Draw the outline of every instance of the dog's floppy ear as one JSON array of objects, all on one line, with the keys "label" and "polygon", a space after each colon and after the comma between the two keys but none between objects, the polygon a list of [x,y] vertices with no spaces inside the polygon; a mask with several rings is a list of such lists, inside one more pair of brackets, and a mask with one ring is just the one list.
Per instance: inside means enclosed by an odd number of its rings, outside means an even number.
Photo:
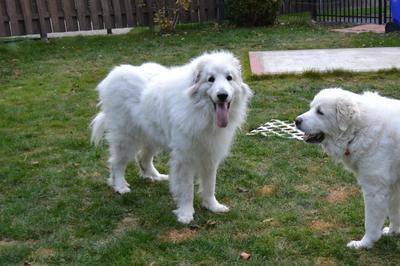
[{"label": "dog's floppy ear", "polygon": [[359,109],[356,103],[356,102],[349,97],[341,97],[340,99],[339,97],[336,107],[336,116],[339,128],[342,131],[346,131],[349,126],[359,115]]},{"label": "dog's floppy ear", "polygon": [[242,92],[248,97],[252,97],[253,96],[253,92],[250,88],[246,83],[242,82],[241,85]]},{"label": "dog's floppy ear", "polygon": [[186,92],[188,96],[193,96],[197,91],[199,89],[201,76],[201,64],[199,63],[196,67],[196,68],[193,72],[193,79],[192,83],[193,83],[187,90]]}]

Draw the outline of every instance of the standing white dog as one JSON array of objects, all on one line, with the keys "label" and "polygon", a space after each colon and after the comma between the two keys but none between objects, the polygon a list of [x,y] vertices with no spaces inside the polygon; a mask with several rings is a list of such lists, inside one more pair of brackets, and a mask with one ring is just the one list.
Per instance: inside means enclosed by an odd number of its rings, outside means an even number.
[{"label": "standing white dog", "polygon": [[185,65],[169,68],[153,63],[149,63],[138,66],[122,65],[114,69],[98,86],[101,110],[92,122],[92,141],[97,145],[105,134],[109,144],[110,154],[109,162],[111,171],[108,183],[115,191],[122,194],[130,191],[129,184],[125,181],[124,173],[129,160],[136,159],[143,176],[155,180],[166,180],[169,176],[160,174],[153,165],[153,156],[162,149],[169,151],[171,156],[170,165],[170,188],[178,208],[174,211],[180,223],[190,223],[193,219],[194,177],[199,178],[203,206],[213,212],[225,212],[230,210],[215,199],[216,172],[219,164],[227,155],[236,130],[245,120],[248,101],[252,93],[248,86],[242,80],[240,62],[229,52],[215,52],[204,54]]},{"label": "standing white dog", "polygon": [[[359,241],[352,241],[348,243],[348,247],[357,249],[364,248],[371,248],[374,242],[380,238],[381,234],[390,235],[400,233],[400,101],[383,97],[375,93],[367,92],[361,95],[340,89],[324,89],[314,97],[309,111],[299,116],[296,120],[296,126],[305,133],[304,140],[310,143],[321,143],[327,153],[335,158],[356,174],[358,182],[362,188],[365,205],[365,236]],[[389,216],[390,223],[389,227],[382,228],[385,220]]]}]

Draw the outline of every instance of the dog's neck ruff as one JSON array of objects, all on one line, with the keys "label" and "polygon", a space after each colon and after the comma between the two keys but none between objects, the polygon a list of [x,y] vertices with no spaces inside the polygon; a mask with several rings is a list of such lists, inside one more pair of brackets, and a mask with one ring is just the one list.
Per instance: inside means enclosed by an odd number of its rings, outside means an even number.
[{"label": "dog's neck ruff", "polygon": [[355,150],[351,150],[350,147],[354,143],[356,139],[359,134],[360,130],[350,129],[348,129],[348,130],[341,133],[338,137],[334,138],[331,139],[331,141],[327,141],[322,143],[323,146],[325,150],[328,154],[337,158],[348,159],[351,154],[355,152]]},{"label": "dog's neck ruff", "polygon": [[348,140],[347,144],[344,154],[345,156],[349,156],[351,153],[350,154],[350,149],[349,147],[351,144],[355,139],[357,137],[358,131],[355,131],[354,134],[353,138],[349,141]]}]

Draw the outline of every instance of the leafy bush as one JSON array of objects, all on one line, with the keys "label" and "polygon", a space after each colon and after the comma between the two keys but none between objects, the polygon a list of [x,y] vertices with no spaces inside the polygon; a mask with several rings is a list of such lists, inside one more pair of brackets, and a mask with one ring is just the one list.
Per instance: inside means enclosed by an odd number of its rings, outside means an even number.
[{"label": "leafy bush", "polygon": [[281,0],[225,0],[226,16],[229,21],[239,26],[265,26],[274,24],[280,7],[281,7]]},{"label": "leafy bush", "polygon": [[176,0],[174,8],[167,8],[168,4],[164,1],[156,0],[154,2],[156,10],[154,17],[154,23],[160,27],[161,32],[165,33],[174,31],[179,20],[180,13],[179,11],[181,8],[187,11],[189,8],[191,0]]}]

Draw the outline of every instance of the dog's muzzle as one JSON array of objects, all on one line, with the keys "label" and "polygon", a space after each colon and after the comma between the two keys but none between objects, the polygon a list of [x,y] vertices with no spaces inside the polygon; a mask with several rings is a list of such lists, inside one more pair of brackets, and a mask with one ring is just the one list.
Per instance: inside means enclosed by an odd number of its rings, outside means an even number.
[{"label": "dog's muzzle", "polygon": [[303,139],[305,142],[314,144],[315,143],[320,143],[324,140],[325,136],[326,135],[322,132],[314,134],[309,134],[305,133],[303,137]]},{"label": "dog's muzzle", "polygon": [[[320,143],[324,140],[325,136],[326,135],[322,132],[318,132],[320,133],[313,133],[315,134],[308,133],[304,133],[303,139],[306,143],[310,143],[315,144]],[[301,117],[297,117],[295,121],[296,128],[300,129],[299,130],[304,132],[301,128],[301,123],[302,125],[303,120]]]}]

